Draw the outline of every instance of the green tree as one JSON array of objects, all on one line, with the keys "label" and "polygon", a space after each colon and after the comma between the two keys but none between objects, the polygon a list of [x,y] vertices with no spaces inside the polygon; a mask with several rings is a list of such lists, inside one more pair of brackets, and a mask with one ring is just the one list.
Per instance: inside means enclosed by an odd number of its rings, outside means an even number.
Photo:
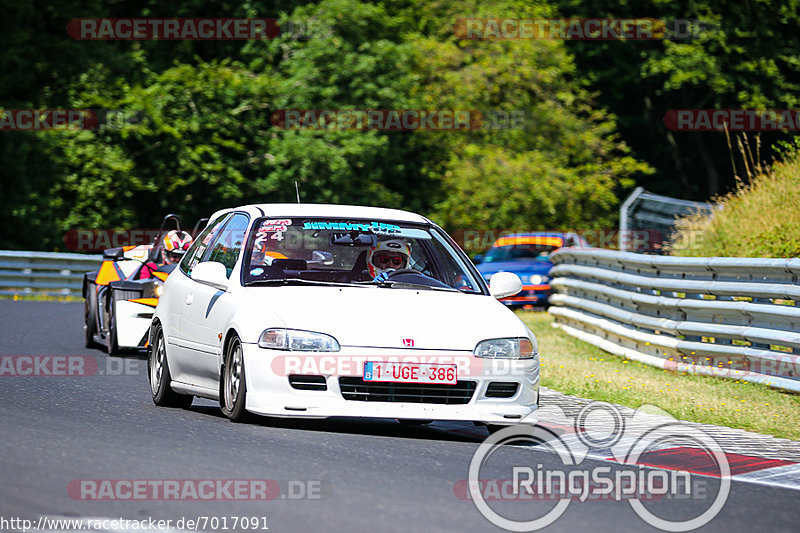
[{"label": "green tree", "polygon": [[[637,156],[651,163],[658,170],[654,175],[641,177],[638,183],[651,190],[682,197],[706,198],[735,187],[731,159],[738,156],[738,149],[731,155],[724,133],[671,132],[661,122],[667,110],[686,108],[743,108],[747,109],[796,108],[800,99],[800,13],[796,0],[766,0],[735,2],[720,0],[552,0],[562,17],[603,17],[682,19],[697,20],[703,23],[693,38],[656,41],[567,41],[567,47],[573,53],[580,72],[590,81],[592,90],[599,91],[597,102],[617,114],[620,132]],[[762,134],[762,144],[769,147],[787,136],[781,133]],[[765,151],[764,158],[774,155]]]},{"label": "green tree", "polygon": [[649,167],[629,156],[627,147],[616,137],[614,117],[596,108],[591,96],[581,84],[573,63],[562,42],[554,41],[480,41],[460,40],[453,34],[452,23],[458,17],[486,17],[493,13],[513,13],[520,18],[546,17],[554,13],[548,6],[517,2],[497,3],[486,9],[473,2],[455,2],[423,8],[424,16],[441,24],[439,28],[429,23],[431,36],[412,34],[407,38],[415,47],[415,72],[420,84],[415,94],[422,107],[487,110],[522,111],[526,118],[523,129],[493,129],[443,134],[421,133],[417,142],[435,142],[443,156],[429,161],[425,171],[443,176],[444,195],[437,205],[436,217],[450,228],[513,228],[544,229],[605,227],[614,226],[619,195],[633,184],[631,176],[650,171]]},{"label": "green tree", "polygon": [[[20,134],[21,144],[0,146],[4,155],[21,154],[9,169],[25,183],[19,188],[5,173],[2,185],[7,203],[3,222],[17,231],[2,236],[2,246],[53,248],[65,230],[84,227],[151,227],[168,211],[180,212],[187,221],[239,203],[294,201],[297,181],[303,201],[382,205],[432,213],[449,227],[583,227],[613,224],[619,194],[631,184],[630,177],[649,168],[629,155],[617,137],[614,116],[598,109],[562,42],[462,42],[453,34],[452,21],[462,16],[489,16],[476,0],[436,3],[409,0],[382,5],[350,0],[324,0],[312,3],[293,2],[182,0],[169,5],[148,0],[124,3],[97,0],[87,3],[73,16],[276,16],[279,9],[281,25],[314,23],[307,35],[289,33],[271,41],[231,42],[76,42],[64,34],[52,34],[53,46],[76,56],[76,71],[65,67],[63,55],[52,67],[64,73],[47,89],[19,91],[28,107],[89,107],[140,113],[141,122],[93,131]],[[274,111],[284,109],[405,109],[523,110],[527,118],[526,129],[458,132],[286,131],[269,122]],[[507,0],[491,9],[526,16],[554,14],[548,5]],[[20,43],[11,43],[11,59],[27,45],[33,55],[51,54],[30,35]],[[32,244],[25,236],[26,228],[44,236]],[[41,0],[52,11],[55,3]]]}]

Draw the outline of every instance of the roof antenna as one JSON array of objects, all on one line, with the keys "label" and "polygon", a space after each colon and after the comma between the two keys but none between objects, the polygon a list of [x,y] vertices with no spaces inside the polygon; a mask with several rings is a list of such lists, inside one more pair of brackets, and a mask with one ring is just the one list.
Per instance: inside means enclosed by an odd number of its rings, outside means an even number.
[{"label": "roof antenna", "polygon": [[300,199],[298,182],[296,180],[295,183],[297,199],[297,203],[299,204],[301,203]]}]

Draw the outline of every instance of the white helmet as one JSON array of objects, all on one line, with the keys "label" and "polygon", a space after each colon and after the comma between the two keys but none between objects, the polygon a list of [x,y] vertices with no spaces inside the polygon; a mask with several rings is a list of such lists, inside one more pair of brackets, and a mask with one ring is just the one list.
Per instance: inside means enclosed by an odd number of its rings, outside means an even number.
[{"label": "white helmet", "polygon": [[384,272],[389,272],[400,269],[408,268],[409,260],[411,256],[411,247],[406,241],[398,239],[391,239],[380,242],[375,246],[369,248],[366,259],[368,270],[371,276],[376,276]]}]

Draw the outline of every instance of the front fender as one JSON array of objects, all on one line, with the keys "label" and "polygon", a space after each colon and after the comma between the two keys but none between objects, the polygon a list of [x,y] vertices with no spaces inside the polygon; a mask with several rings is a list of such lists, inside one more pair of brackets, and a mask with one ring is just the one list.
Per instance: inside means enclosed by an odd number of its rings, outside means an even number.
[{"label": "front fender", "polygon": [[257,298],[244,288],[238,288],[229,295],[236,299],[236,305],[232,316],[225,330],[225,340],[231,330],[235,330],[242,343],[256,344],[261,334],[265,329],[273,327],[286,327],[286,323],[277,312],[274,307],[261,299]]}]

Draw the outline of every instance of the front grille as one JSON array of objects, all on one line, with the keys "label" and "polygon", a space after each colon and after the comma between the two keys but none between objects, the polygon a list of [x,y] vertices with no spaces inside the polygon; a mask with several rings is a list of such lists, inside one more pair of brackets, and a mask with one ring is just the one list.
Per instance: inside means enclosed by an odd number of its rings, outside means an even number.
[{"label": "front grille", "polygon": [[340,377],[339,382],[342,395],[345,400],[377,402],[395,402],[441,404],[467,404],[473,396],[476,386],[475,381],[459,381],[454,385],[406,383],[367,382],[358,377]]},{"label": "front grille", "polygon": [[486,397],[499,398],[511,398],[517,393],[518,387],[518,383],[514,382],[491,382],[487,388],[485,395]]},{"label": "front grille", "polygon": [[327,386],[325,377],[321,375],[290,375],[289,380],[290,384],[294,389],[303,390],[323,391],[327,390]]}]

